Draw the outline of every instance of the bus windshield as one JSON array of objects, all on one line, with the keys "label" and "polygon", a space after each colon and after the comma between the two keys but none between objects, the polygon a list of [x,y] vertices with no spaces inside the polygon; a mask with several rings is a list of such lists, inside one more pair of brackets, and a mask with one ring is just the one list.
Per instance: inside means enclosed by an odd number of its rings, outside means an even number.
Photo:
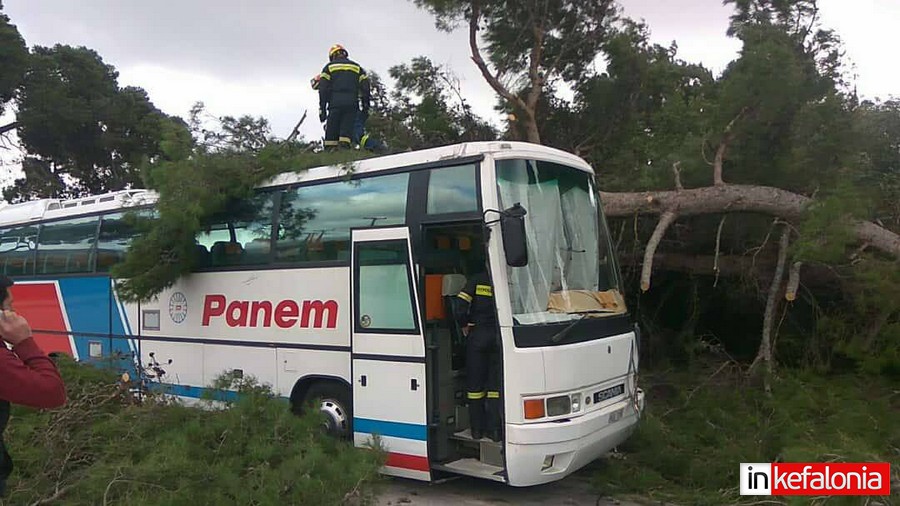
[{"label": "bus windshield", "polygon": [[521,267],[507,267],[513,316],[516,325],[535,325],[563,322],[588,317],[601,317],[625,313],[626,309],[620,290],[620,282],[606,223],[601,210],[591,174],[575,168],[551,162],[531,160],[497,160],[496,167],[501,206],[506,209],[519,202],[527,211],[525,218],[527,235],[528,265]]}]

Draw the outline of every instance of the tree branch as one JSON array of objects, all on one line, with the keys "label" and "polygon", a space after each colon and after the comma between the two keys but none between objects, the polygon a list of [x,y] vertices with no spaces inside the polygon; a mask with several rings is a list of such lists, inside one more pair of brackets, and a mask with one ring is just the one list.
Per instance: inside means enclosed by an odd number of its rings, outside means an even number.
[{"label": "tree branch", "polygon": [[675,220],[678,216],[674,212],[668,211],[662,214],[658,223],[645,249],[644,260],[642,268],[641,281],[641,289],[644,293],[649,289],[653,263],[653,257],[658,246],[667,229]]},{"label": "tree branch", "polygon": [[729,122],[724,131],[723,139],[720,143],[716,153],[713,166],[714,172],[714,185],[724,185],[723,176],[723,165],[725,156],[730,143],[733,141],[733,125],[746,113],[747,109],[746,107],[740,111],[736,117]]},{"label": "tree branch", "polygon": [[490,86],[500,95],[506,100],[524,111],[527,111],[527,106],[523,100],[510,92],[489,69],[481,54],[477,40],[478,22],[480,18],[480,4],[476,0],[472,5],[472,12],[469,24],[469,43],[473,61],[479,69]]},{"label": "tree branch", "polygon": [[765,363],[764,387],[767,393],[771,393],[770,381],[773,369],[772,362],[772,331],[774,316],[777,309],[778,295],[781,289],[790,237],[791,230],[788,226],[784,226],[779,243],[779,253],[775,271],[768,295],[764,316],[762,337],[757,356],[750,368],[751,373],[760,363]]},{"label": "tree branch", "polygon": [[10,123],[2,126],[0,126],[0,135],[4,134],[17,128],[21,124],[17,121],[14,121]]},{"label": "tree branch", "polygon": [[683,190],[684,188],[680,176],[680,161],[674,162],[672,167],[674,174],[675,184],[676,190]]},{"label": "tree branch", "polygon": [[[681,216],[685,216],[731,212],[752,212],[766,214],[788,220],[796,220],[802,218],[805,208],[813,201],[808,197],[778,188],[763,186],[726,184],[719,186],[713,186],[673,191],[618,193],[599,192],[607,217],[628,216],[635,214],[662,214],[668,211],[676,211]],[[900,259],[900,235],[870,222],[857,221],[850,224],[859,241],[895,257]]]},{"label": "tree branch", "polygon": [[719,276],[719,263],[720,247],[721,237],[722,231],[728,214],[723,215],[720,221],[716,237],[715,256],[714,266],[715,276],[715,281],[713,286],[716,287],[718,282]]},{"label": "tree branch", "polygon": [[791,301],[795,300],[799,285],[800,277],[800,270],[803,262],[797,262],[793,263],[789,271],[788,282],[785,295],[786,300]]}]

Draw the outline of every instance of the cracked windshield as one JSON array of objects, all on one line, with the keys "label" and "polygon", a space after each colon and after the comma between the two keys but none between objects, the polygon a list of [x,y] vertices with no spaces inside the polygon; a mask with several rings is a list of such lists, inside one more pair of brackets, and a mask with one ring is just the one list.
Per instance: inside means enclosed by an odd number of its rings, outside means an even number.
[{"label": "cracked windshield", "polygon": [[517,325],[535,325],[579,319],[585,316],[606,316],[624,313],[626,308],[619,286],[616,266],[611,250],[608,231],[602,219],[591,174],[575,168],[549,162],[530,160],[501,160],[496,162],[498,184],[502,208],[508,208],[519,202],[528,212],[525,217],[529,263],[522,267],[508,267],[512,312]]}]

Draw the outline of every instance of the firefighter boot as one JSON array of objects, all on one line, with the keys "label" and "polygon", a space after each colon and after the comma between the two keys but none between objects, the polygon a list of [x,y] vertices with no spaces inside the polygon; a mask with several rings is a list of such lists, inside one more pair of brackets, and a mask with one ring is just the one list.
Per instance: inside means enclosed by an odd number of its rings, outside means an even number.
[{"label": "firefighter boot", "polygon": [[476,440],[480,439],[484,436],[485,424],[485,414],[484,397],[477,399],[469,399],[469,418],[472,438]]}]

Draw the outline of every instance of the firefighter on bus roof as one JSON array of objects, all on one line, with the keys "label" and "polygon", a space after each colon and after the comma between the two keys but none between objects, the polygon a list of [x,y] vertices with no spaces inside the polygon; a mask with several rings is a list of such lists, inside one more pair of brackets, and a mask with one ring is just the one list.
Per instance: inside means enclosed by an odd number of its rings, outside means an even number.
[{"label": "firefighter on bus roof", "polygon": [[494,441],[500,441],[500,407],[499,384],[499,340],[495,305],[491,280],[487,273],[482,272],[469,279],[466,286],[456,297],[462,301],[463,307],[458,313],[459,325],[466,337],[466,383],[471,431],[473,439],[481,439],[485,434]]},{"label": "firefighter on bus roof", "polygon": [[320,101],[319,120],[326,123],[324,144],[326,149],[333,149],[339,146],[349,148],[351,147],[354,124],[360,111],[368,117],[370,106],[370,85],[365,70],[355,62],[348,58],[348,53],[344,47],[336,43],[329,51],[329,62],[322,71],[318,88]]},{"label": "firefighter on bus roof", "polygon": [[[386,144],[378,139],[373,137],[365,131],[365,124],[368,116],[360,110],[355,120],[351,139],[352,145],[358,145],[359,148],[381,153],[386,152],[388,148]],[[318,91],[321,81],[321,74],[317,74],[310,80],[311,88]]]}]

